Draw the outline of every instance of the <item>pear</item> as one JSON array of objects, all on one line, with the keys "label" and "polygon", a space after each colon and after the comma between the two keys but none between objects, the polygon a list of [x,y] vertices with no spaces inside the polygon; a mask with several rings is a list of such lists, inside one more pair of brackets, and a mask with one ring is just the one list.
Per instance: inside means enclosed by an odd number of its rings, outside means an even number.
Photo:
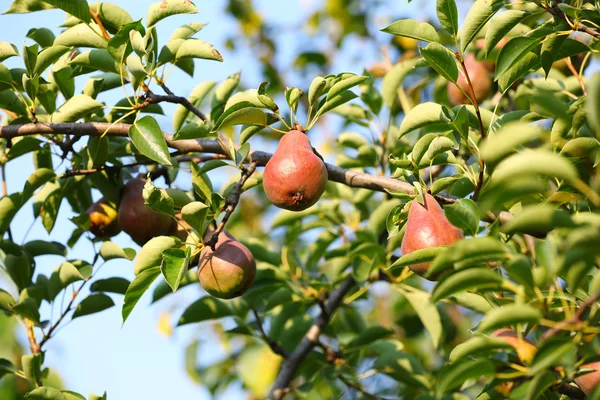
[{"label": "pear", "polygon": [[315,154],[307,137],[304,133],[298,130],[292,130],[284,135],[280,141],[276,151],[266,165],[263,174],[263,184],[265,192],[268,198],[275,206],[292,211],[299,211],[304,210],[316,203],[324,192],[328,177],[327,169],[324,162]]},{"label": "pear", "polygon": [[[463,238],[464,236],[461,230],[450,223],[446,217],[443,210],[437,202],[434,197],[429,194],[424,194],[424,204],[420,204],[416,198],[412,202],[408,215],[405,229],[405,233],[401,245],[402,253],[407,254],[421,249],[439,246],[447,246]],[[431,263],[427,262],[409,266],[410,269],[421,276],[425,274]]]},{"label": "pear", "polygon": [[118,222],[122,230],[128,234],[138,245],[142,246],[153,237],[165,235],[171,230],[175,223],[175,221],[167,215],[155,212],[148,206],[146,205],[142,194],[146,179],[140,176],[130,181],[123,187],[118,215]]},{"label": "pear", "polygon": [[254,281],[256,274],[256,263],[254,258],[248,248],[239,242],[227,232],[223,231],[219,235],[214,251],[208,246],[204,247],[200,254],[198,266],[198,272],[199,280],[203,288],[211,295],[223,299],[231,299],[240,296],[247,291]]},{"label": "pear", "polygon": [[104,198],[102,198],[90,206],[87,211],[90,219],[90,226],[89,231],[100,239],[104,239],[112,237],[120,233],[121,229],[118,222],[118,216],[117,209],[108,201]]},{"label": "pear", "polygon": [[581,366],[580,369],[591,369],[594,371],[579,376],[575,378],[575,381],[582,391],[587,395],[591,393],[600,381],[600,360],[595,362],[589,363]]},{"label": "pear", "polygon": [[537,352],[537,348],[534,343],[524,337],[520,338],[516,332],[510,329],[504,328],[506,329],[500,329],[492,333],[491,337],[496,337],[505,341],[509,344],[515,349],[520,360],[530,365],[535,355]]},{"label": "pear", "polygon": [[[492,93],[492,80],[490,74],[489,67],[483,62],[478,61],[472,53],[465,57],[465,66],[469,74],[470,79],[472,83],[476,98],[479,103],[486,99]],[[460,91],[459,86],[470,98],[472,95],[470,88],[464,74],[460,73],[456,84],[448,82],[448,95],[450,103],[454,106],[462,104],[471,104],[471,101]]]}]

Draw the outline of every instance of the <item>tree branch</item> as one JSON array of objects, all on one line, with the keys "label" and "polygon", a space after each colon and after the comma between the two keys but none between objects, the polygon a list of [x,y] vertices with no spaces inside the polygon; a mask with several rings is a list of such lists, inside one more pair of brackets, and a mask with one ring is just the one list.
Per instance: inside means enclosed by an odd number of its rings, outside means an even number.
[{"label": "tree branch", "polygon": [[181,105],[194,114],[202,120],[205,121],[208,119],[206,115],[195,106],[185,97],[175,95],[164,83],[160,82],[158,83],[167,95],[160,95],[154,94],[146,85],[144,88],[146,93],[146,97],[144,102],[138,108],[143,108],[150,104],[154,104],[162,102],[166,102],[173,103]]},{"label": "tree branch", "polygon": [[585,312],[595,303],[600,299],[600,292],[595,295],[590,297],[584,301],[573,316],[559,323],[553,328],[545,332],[543,336],[543,340],[546,341],[553,337],[561,331],[566,327],[572,325],[577,324],[582,322]]},{"label": "tree branch", "polygon": [[[75,136],[99,136],[103,135],[128,137],[128,131],[131,125],[122,123],[115,124],[107,123],[89,123],[33,123],[17,125],[0,126],[0,138],[9,140],[21,136],[57,134],[69,134]],[[414,193],[414,187],[406,182],[384,176],[378,176],[350,170],[326,163],[328,180],[356,188],[362,188],[386,193],[391,192]],[[226,155],[225,151],[216,139],[182,140],[173,141],[173,135],[164,133],[164,136],[168,146],[177,150],[182,154],[191,153],[208,153]],[[255,162],[257,166],[264,166],[273,155],[267,152],[254,150],[248,156],[245,162]],[[502,212],[497,216],[490,213],[484,217],[484,221],[493,222],[498,218],[502,224],[512,218],[512,214],[508,212]],[[454,197],[435,195],[436,199],[443,204],[450,204],[456,201]]]},{"label": "tree branch", "polygon": [[[62,321],[71,310],[73,306],[77,296],[82,289],[88,281],[84,280],[77,290],[73,292],[71,299],[67,307],[61,314],[59,318],[50,328],[46,334],[42,339],[39,344],[39,349],[41,349],[47,341],[51,338],[53,333],[58,327]],[[95,265],[95,260],[94,263]]]},{"label": "tree branch", "polygon": [[225,208],[225,213],[221,221],[212,235],[211,239],[205,244],[211,247],[214,252],[220,233],[224,230],[225,225],[239,203],[243,186],[247,180],[254,172],[256,168],[256,162],[251,162],[248,167],[243,169],[240,180],[236,184],[226,201]]},{"label": "tree branch", "polygon": [[281,346],[280,344],[270,338],[265,331],[258,313],[253,307],[251,310],[255,318],[260,334],[262,338],[269,346],[274,353],[279,355],[284,358],[288,356],[285,350]]},{"label": "tree branch", "polygon": [[349,276],[342,281],[331,293],[321,313],[315,319],[313,324],[309,329],[305,336],[293,352],[287,357],[282,366],[278,376],[267,398],[269,400],[280,400],[290,391],[289,386],[294,377],[299,366],[307,355],[310,353],[319,342],[319,338],[323,330],[329,322],[332,315],[341,304],[345,296],[356,283],[353,277]]},{"label": "tree branch", "polygon": [[590,28],[578,21],[574,21],[561,10],[556,4],[545,6],[538,2],[535,3],[552,15],[561,19],[568,23],[574,30],[578,31],[583,32],[597,39],[600,39],[600,33],[597,31]]}]

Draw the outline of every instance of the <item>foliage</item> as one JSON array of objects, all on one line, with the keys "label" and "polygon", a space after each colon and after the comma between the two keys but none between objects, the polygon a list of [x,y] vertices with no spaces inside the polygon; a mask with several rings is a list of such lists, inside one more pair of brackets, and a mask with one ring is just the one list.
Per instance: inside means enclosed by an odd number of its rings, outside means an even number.
[{"label": "foliage", "polygon": [[[219,82],[201,82],[184,98],[167,87],[172,67],[194,75],[196,63],[227,62],[216,48],[200,39],[204,25],[194,22],[177,29],[161,48],[156,27],[165,17],[199,12],[190,0],[167,0],[151,5],[144,19],[136,20],[117,5],[79,1],[15,0],[7,13],[31,12],[56,7],[69,13],[60,36],[42,28],[32,31],[22,48],[0,41],[1,171],[19,156],[32,155],[36,170],[16,193],[3,193],[0,203],[1,259],[12,292],[0,290],[0,309],[25,329],[31,354],[0,358],[0,378],[22,383],[33,399],[84,398],[48,384],[44,346],[66,319],[87,316],[121,304],[124,324],[143,294],[152,289],[154,302],[198,281],[195,258],[208,241],[204,232],[224,224],[250,249],[259,266],[255,283],[242,297],[226,301],[204,295],[182,310],[176,326],[212,321],[225,341],[236,338],[238,344],[226,357],[209,366],[198,362],[199,342],[193,342],[186,348],[186,367],[191,377],[216,394],[237,380],[258,397],[337,398],[353,391],[367,398],[584,398],[574,379],[584,371],[583,364],[599,359],[600,237],[600,181],[596,167],[600,161],[600,75],[584,73],[598,47],[600,15],[598,4],[592,1],[565,2],[476,0],[463,15],[452,0],[436,0],[438,21],[399,20],[382,29],[391,45],[383,60],[360,74],[336,71],[284,89],[284,77],[274,64],[277,42],[249,0],[230,0],[229,7],[249,45],[262,48],[267,55],[259,59],[265,80],[244,88],[238,72]],[[271,156],[257,147],[299,125],[310,134],[331,121],[334,114],[347,130],[336,135],[334,165],[328,164],[329,180],[325,194],[316,205],[302,212],[274,211],[265,199],[259,171]],[[91,224],[86,213],[98,191],[109,202],[118,203],[121,186],[139,173],[150,178],[144,188],[144,201],[154,210],[186,224],[184,238],[159,234],[137,251],[85,234]],[[448,217],[467,237],[452,244],[400,255],[410,199],[423,197],[424,190],[434,194]],[[329,1],[306,22],[317,32],[326,20],[337,26],[327,38],[339,48],[351,33],[374,45],[374,34],[367,29],[367,13],[356,0]],[[13,240],[10,228],[19,210],[30,207],[51,235],[63,200],[73,209],[73,232],[68,242]],[[493,70],[494,92],[489,98],[473,98],[478,81],[471,81],[466,61],[469,54]],[[536,345],[536,356],[527,359],[491,333],[507,326]],[[96,279],[100,266],[118,257],[132,261],[132,278]],[[293,61],[300,71],[329,70],[333,60],[311,48]],[[88,240],[103,242],[90,260],[72,259],[68,253],[79,241]],[[164,102],[179,104],[172,118],[173,135],[165,133],[155,118]],[[56,318],[39,311],[44,302],[52,304],[72,287],[73,296]],[[50,254],[64,257],[49,277],[35,271],[38,257]],[[105,93],[123,86],[128,96],[115,104],[106,104]],[[452,104],[447,89],[457,84],[469,104]],[[408,265],[430,261],[427,280],[413,274]],[[10,69],[1,62],[19,56],[23,67]],[[189,180],[178,189],[172,183],[179,177]],[[169,188],[161,189],[154,184],[162,177]],[[90,282],[91,294],[78,296]]]}]

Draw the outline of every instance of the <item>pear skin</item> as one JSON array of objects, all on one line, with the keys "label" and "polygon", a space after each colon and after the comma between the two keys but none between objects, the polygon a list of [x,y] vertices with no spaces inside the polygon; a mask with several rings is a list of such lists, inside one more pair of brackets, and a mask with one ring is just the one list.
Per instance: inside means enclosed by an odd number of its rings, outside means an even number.
[{"label": "pear skin", "polygon": [[254,258],[248,248],[234,238],[227,232],[221,232],[218,238],[214,251],[208,246],[204,247],[200,254],[198,266],[198,272],[199,280],[203,288],[210,294],[215,297],[223,299],[231,299],[243,295],[253,283],[256,275],[256,263]]},{"label": "pear skin", "polygon": [[[470,54],[465,57],[465,66],[469,74],[470,79],[473,85],[476,98],[479,103],[486,99],[492,93],[492,80],[490,74],[489,67],[483,62],[476,60],[475,56]],[[448,96],[451,104],[454,106],[462,104],[471,104],[470,99],[465,96],[458,87],[459,87],[470,97],[472,94],[464,74],[460,73],[456,84],[449,82],[448,85]]]},{"label": "pear skin", "polygon": [[167,235],[176,222],[167,215],[155,212],[148,206],[146,205],[142,194],[146,179],[142,177],[137,177],[126,184],[123,189],[119,208],[118,219],[119,224],[122,230],[128,234],[138,245],[142,246],[151,239],[158,236]]},{"label": "pear skin", "polygon": [[265,167],[263,175],[263,186],[268,199],[277,207],[293,211],[301,211],[315,204],[324,192],[328,177],[327,169],[323,161],[315,154],[307,137],[302,131],[292,130],[284,135],[280,141],[276,151]]},{"label": "pear skin", "polygon": [[[464,237],[463,232],[458,228],[451,224],[445,215],[443,210],[437,202],[434,197],[429,194],[424,194],[424,204],[420,204],[416,198],[412,202],[408,215],[405,232],[402,242],[401,247],[403,254],[408,254],[422,249],[439,246],[446,246],[450,245]],[[427,262],[409,266],[410,269],[419,275],[424,276],[431,263]]]},{"label": "pear skin", "polygon": [[582,391],[587,395],[591,393],[600,381],[600,360],[595,362],[589,363],[581,366],[580,369],[593,369],[594,371],[579,376],[575,378],[575,381]]},{"label": "pear skin", "polygon": [[90,226],[89,231],[98,238],[103,239],[109,238],[114,236],[121,232],[121,229],[118,222],[118,216],[117,209],[109,202],[106,199],[102,198],[91,205],[87,211],[90,219]]}]

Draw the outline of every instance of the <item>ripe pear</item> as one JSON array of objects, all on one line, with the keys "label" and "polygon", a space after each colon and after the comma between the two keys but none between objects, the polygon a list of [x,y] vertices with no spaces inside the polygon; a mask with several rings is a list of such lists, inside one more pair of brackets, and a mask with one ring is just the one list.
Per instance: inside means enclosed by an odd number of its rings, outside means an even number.
[{"label": "ripe pear", "polygon": [[[472,83],[476,98],[479,103],[489,97],[492,91],[492,81],[489,70],[485,63],[478,61],[473,54],[470,54],[465,57],[465,66],[469,74],[470,79]],[[448,96],[451,104],[454,106],[462,104],[471,104],[470,99],[465,96],[459,89],[459,86],[470,98],[472,95],[470,88],[464,74],[460,73],[456,84],[449,82],[448,85]]]},{"label": "ripe pear", "polygon": [[505,328],[494,331],[491,336],[499,338],[505,341],[509,344],[515,349],[520,360],[525,363],[530,364],[533,360],[534,357],[537,352],[537,348],[534,343],[527,339],[523,337],[520,339],[517,333],[510,329]]},{"label": "ripe pear", "polygon": [[324,192],[328,177],[327,169],[323,161],[315,154],[307,137],[304,133],[298,130],[292,130],[284,135],[280,141],[276,151],[265,167],[263,175],[263,184],[265,192],[268,198],[275,206],[292,211],[301,211],[315,204]]},{"label": "ripe pear", "polygon": [[582,368],[595,370],[575,378],[575,381],[582,391],[587,395],[591,393],[600,381],[600,360],[595,362],[589,363],[581,366],[581,370]]},{"label": "ripe pear", "polygon": [[[426,193],[424,196],[424,204],[420,204],[416,198],[413,201],[409,210],[404,235],[401,246],[402,252],[405,255],[421,249],[439,246],[448,246],[464,237],[463,232],[452,224],[446,217],[443,210],[437,202],[434,197]],[[410,269],[419,275],[424,275],[428,269],[431,263],[427,262],[409,266]]]},{"label": "ripe pear", "polygon": [[140,176],[128,182],[122,190],[118,216],[118,222],[122,230],[128,234],[138,245],[142,246],[153,237],[166,235],[176,223],[167,215],[155,212],[148,206],[146,205],[142,194],[146,179]]},{"label": "ripe pear", "polygon": [[90,219],[90,226],[89,231],[97,237],[97,238],[104,239],[112,237],[120,233],[121,229],[118,222],[118,216],[117,209],[108,201],[104,198],[102,198],[90,206],[87,211]]},{"label": "ripe pear", "polygon": [[199,280],[203,288],[211,295],[223,299],[231,299],[240,296],[247,291],[254,281],[256,274],[256,263],[254,258],[248,248],[239,242],[227,232],[223,231],[219,236],[214,251],[208,246],[204,247],[200,254],[198,266],[198,272]]}]

